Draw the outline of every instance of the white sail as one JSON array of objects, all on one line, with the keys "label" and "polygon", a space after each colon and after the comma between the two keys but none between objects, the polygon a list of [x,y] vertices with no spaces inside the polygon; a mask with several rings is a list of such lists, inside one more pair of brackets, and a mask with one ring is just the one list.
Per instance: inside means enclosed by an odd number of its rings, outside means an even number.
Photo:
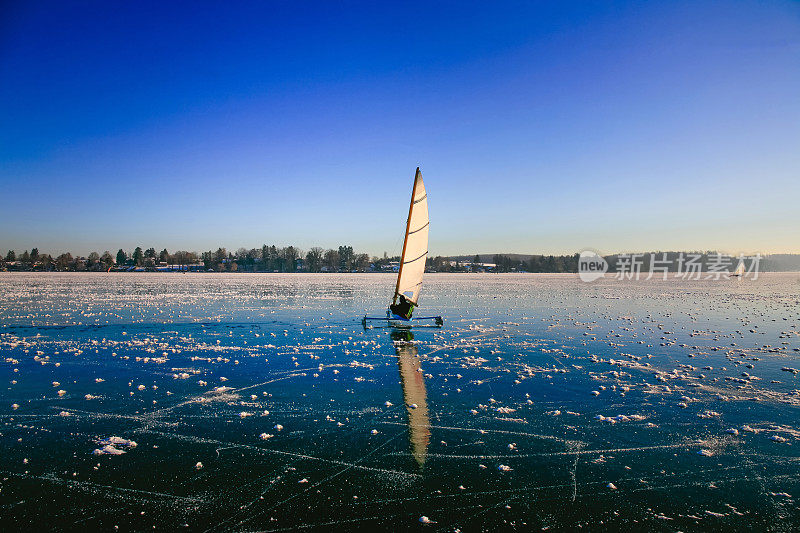
[{"label": "white sail", "polygon": [[740,261],[737,267],[734,271],[732,275],[735,276],[743,276],[745,272],[745,268],[744,263]]},{"label": "white sail", "polygon": [[420,170],[417,167],[407,223],[406,232],[396,288],[395,300],[401,294],[414,305],[418,305],[428,249],[428,241],[429,221],[427,196]]}]

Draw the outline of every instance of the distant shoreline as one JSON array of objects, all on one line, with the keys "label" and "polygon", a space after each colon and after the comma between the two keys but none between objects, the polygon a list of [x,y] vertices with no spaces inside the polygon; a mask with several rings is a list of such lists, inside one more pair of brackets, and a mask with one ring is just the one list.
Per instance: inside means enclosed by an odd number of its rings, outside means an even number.
[{"label": "distant shoreline", "polygon": [[[202,253],[179,251],[170,253],[165,249],[158,253],[154,247],[144,250],[138,246],[131,255],[120,249],[114,257],[108,250],[102,254],[94,252],[85,257],[64,253],[54,258],[48,254],[41,254],[37,248],[18,254],[10,249],[4,258],[0,256],[0,271],[118,272],[267,273],[394,273],[399,271],[400,256],[371,257],[367,254],[355,252],[352,247],[344,245],[334,249],[313,248],[306,253],[292,246],[284,248],[265,245],[261,248],[245,249],[229,252],[223,248]],[[603,264],[602,271],[646,274],[698,272],[732,273],[741,263],[750,272],[789,272],[800,271],[800,254],[779,254],[744,256],[731,256],[712,251],[699,252],[650,252],[594,256]],[[597,267],[587,263],[586,257],[578,253],[569,255],[484,254],[426,257],[426,273],[568,273],[577,274],[580,268]]]},{"label": "distant shoreline", "polygon": [[[115,274],[133,275],[142,274],[152,275],[175,274],[208,275],[291,275],[303,276],[310,275],[316,276],[359,275],[377,275],[396,276],[398,272],[384,271],[350,272],[308,272],[304,271],[288,272],[240,271],[153,271],[124,271],[120,270],[108,271],[76,271],[6,270],[0,270],[0,275],[7,274],[15,275],[20,274],[69,274],[82,275]],[[430,272],[426,271],[425,275],[483,275],[487,276],[508,275],[546,275],[577,276],[578,272],[475,272],[461,271],[439,272],[434,271]],[[757,275],[778,274],[800,274],[800,270],[776,270],[772,271],[759,271]],[[682,277],[683,273],[670,271],[666,279],[677,279]],[[714,275],[713,271],[702,270],[691,274]],[[651,279],[661,280],[663,276],[660,272],[653,275]],[[615,272],[607,272],[604,277],[609,278],[619,275]],[[641,281],[648,276],[649,272],[641,272],[640,277]],[[725,275],[731,272],[724,272]]]}]

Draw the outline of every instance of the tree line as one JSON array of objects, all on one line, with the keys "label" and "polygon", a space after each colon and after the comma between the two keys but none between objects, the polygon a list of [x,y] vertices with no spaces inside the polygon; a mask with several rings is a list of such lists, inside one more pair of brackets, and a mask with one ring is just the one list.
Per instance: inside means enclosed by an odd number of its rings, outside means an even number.
[{"label": "tree line", "polygon": [[42,254],[37,247],[18,255],[14,250],[9,250],[5,257],[0,256],[0,267],[9,270],[38,271],[96,271],[141,269],[153,271],[160,269],[175,270],[199,270],[223,272],[363,272],[383,269],[392,259],[384,254],[384,258],[372,257],[365,253],[356,253],[351,245],[343,245],[335,249],[312,248],[306,252],[294,246],[280,247],[265,244],[260,248],[241,248],[234,252],[223,247],[201,253],[190,251],[177,251],[170,253],[166,248],[159,252],[154,248],[136,247],[131,253],[120,248],[114,256],[109,250],[102,253],[92,252],[87,257],[77,256],[67,252],[54,257],[49,254]]},{"label": "tree line", "polygon": [[526,260],[516,259],[500,254],[493,256],[493,261],[496,266],[496,272],[508,272],[521,271],[535,273],[578,273],[578,262],[579,254],[555,256],[553,255],[534,255]]},{"label": "tree line", "polygon": [[[694,269],[705,272],[715,269],[726,271],[733,271],[740,260],[739,256],[727,255],[713,251],[674,252],[649,252],[630,254],[614,254],[603,256],[608,266],[607,273],[629,272],[633,270],[646,273],[651,271],[677,273]],[[534,255],[527,259],[516,259],[503,255],[492,256],[496,272],[566,273],[577,273],[579,268],[579,254],[558,256]],[[773,254],[759,257],[748,256],[741,259],[748,270],[755,268],[763,272],[800,271],[800,254]]]},{"label": "tree line", "polygon": [[[713,268],[728,267],[723,269],[733,271],[739,260],[739,256],[729,256],[715,251],[667,252],[660,251],[629,254],[614,254],[603,256],[608,265],[608,273],[626,272],[634,268],[641,272],[659,271],[676,272],[684,272],[689,268],[696,268],[701,271],[705,272]],[[516,259],[503,255],[496,255],[492,258],[498,272],[563,273],[577,273],[579,268],[579,254],[561,256],[545,255],[534,255],[527,259]],[[800,256],[789,254],[760,257],[758,268],[762,271],[776,271],[797,270],[800,265]],[[743,260],[748,269],[752,268],[754,259],[749,256]]]},{"label": "tree line", "polygon": [[[358,272],[396,270],[399,264],[399,256],[370,257],[367,253],[357,253],[352,246],[344,245],[334,249],[314,247],[305,252],[296,246],[281,247],[265,244],[258,248],[240,248],[233,252],[223,247],[203,252],[157,250],[153,247],[145,249],[139,246],[130,252],[120,249],[114,255],[109,250],[102,253],[91,252],[86,258],[66,252],[54,257],[49,254],[41,254],[37,247],[18,255],[14,250],[9,250],[4,259],[0,256],[0,265],[8,270],[65,271],[98,271],[139,269],[198,270],[226,272]],[[493,260],[496,266],[483,266],[478,255],[471,261],[461,261],[441,256],[427,257],[426,270],[434,272],[514,271],[549,272],[577,271],[577,267],[572,267],[571,256],[534,256],[530,262],[515,261],[503,255],[496,255]],[[543,258],[539,265],[537,257]]]},{"label": "tree line", "polygon": [[313,247],[306,252],[294,246],[280,247],[265,244],[260,248],[240,248],[235,252],[230,252],[223,248],[201,253],[199,259],[206,270],[223,271],[268,272],[367,272],[382,262],[378,257],[371,258],[367,253],[356,253],[350,245],[343,245],[335,249],[326,249],[319,247]]},{"label": "tree line", "polygon": [[[113,255],[109,250],[102,253],[92,252],[84,258],[67,252],[54,257],[35,248],[19,254],[10,249],[5,256],[0,255],[0,269],[23,271],[100,271],[141,269],[153,271],[160,269],[175,270],[197,270],[221,272],[357,272],[397,270],[400,256],[389,257],[385,252],[382,258],[355,252],[351,245],[342,245],[335,249],[313,247],[306,252],[295,246],[281,247],[263,244],[260,248],[240,248],[234,252],[223,247],[201,253],[181,250],[173,252],[139,247],[130,252],[120,249]],[[427,258],[426,272],[487,272],[578,273],[580,255],[537,255],[518,257],[495,253],[491,263],[483,263],[479,254],[470,259],[466,256],[450,257],[439,256]],[[651,267],[665,269],[670,272],[686,270],[685,262],[692,255],[704,271],[715,261],[716,251],[700,252],[651,252],[636,254],[636,259],[642,272],[648,272]],[[762,257],[758,270],[769,271],[800,270],[800,254],[779,254]],[[605,256],[610,274],[616,272],[627,256],[617,254]]]}]

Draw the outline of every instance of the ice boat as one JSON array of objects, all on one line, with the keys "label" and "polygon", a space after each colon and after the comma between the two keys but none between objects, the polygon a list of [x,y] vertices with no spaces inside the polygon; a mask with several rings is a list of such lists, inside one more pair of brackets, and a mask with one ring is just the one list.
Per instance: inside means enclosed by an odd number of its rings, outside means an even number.
[{"label": "ice boat", "polygon": [[394,327],[407,328],[419,326],[440,327],[444,324],[441,316],[413,316],[414,309],[418,307],[428,249],[429,220],[427,195],[419,167],[417,167],[411,197],[402,252],[394,294],[385,316],[381,317],[364,316],[362,322],[365,327],[375,323]]}]

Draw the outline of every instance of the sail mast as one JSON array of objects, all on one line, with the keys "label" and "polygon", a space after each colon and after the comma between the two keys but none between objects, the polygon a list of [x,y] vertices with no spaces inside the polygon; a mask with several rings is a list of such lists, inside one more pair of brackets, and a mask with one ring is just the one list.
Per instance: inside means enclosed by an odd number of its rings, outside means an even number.
[{"label": "sail mast", "polygon": [[410,225],[417,185],[420,174],[420,170],[418,166],[416,169],[414,184],[412,191],[408,215],[403,247],[401,255],[398,275],[395,289],[393,297],[393,305],[396,304],[397,298],[399,291],[401,278],[408,240]]}]

